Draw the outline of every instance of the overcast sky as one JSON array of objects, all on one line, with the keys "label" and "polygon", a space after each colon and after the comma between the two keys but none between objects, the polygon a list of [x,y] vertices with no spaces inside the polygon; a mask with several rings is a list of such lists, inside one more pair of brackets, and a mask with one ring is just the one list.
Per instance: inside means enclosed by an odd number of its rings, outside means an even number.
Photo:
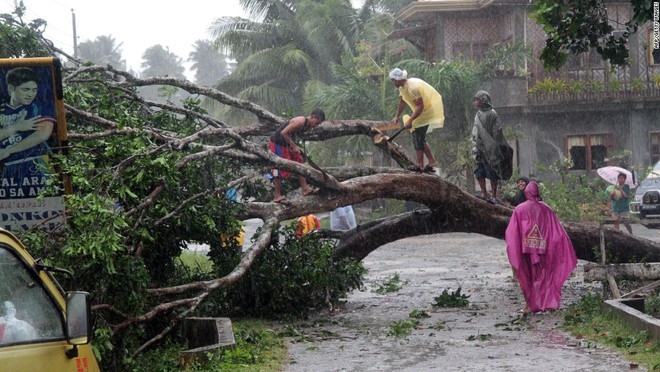
[{"label": "overcast sky", "polygon": [[[45,19],[48,23],[46,35],[59,48],[73,55],[73,41],[72,8],[75,13],[77,38],[79,42],[95,40],[97,36],[110,35],[121,45],[122,54],[127,63],[128,68],[137,71],[141,70],[142,55],[147,48],[157,44],[168,47],[170,51],[186,61],[194,43],[200,39],[210,39],[208,29],[214,19],[224,16],[245,16],[237,0],[190,0],[182,2],[176,2],[149,0],[115,0],[111,1],[89,0],[24,0],[27,12],[24,20],[28,21],[37,18]],[[11,13],[14,8],[14,0],[0,0],[0,13]]]}]

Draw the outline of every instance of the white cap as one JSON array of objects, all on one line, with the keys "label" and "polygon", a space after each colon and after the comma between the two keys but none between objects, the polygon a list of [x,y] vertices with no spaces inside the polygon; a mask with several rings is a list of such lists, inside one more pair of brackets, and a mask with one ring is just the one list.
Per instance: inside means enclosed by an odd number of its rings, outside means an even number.
[{"label": "white cap", "polygon": [[391,79],[398,80],[406,80],[407,78],[407,72],[406,70],[402,70],[398,68],[394,68],[389,74],[389,78]]}]

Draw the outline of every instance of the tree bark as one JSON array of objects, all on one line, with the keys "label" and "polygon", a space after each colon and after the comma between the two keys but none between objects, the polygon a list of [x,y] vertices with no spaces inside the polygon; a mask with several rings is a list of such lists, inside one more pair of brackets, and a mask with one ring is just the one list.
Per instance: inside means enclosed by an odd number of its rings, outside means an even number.
[{"label": "tree bark", "polygon": [[[274,203],[250,203],[246,218],[264,218],[277,212],[285,220],[308,214],[332,210],[340,206],[357,204],[363,201],[379,198],[387,198],[413,201],[425,205],[428,209],[413,211],[359,225],[356,229],[343,233],[336,253],[362,260],[380,246],[399,239],[419,235],[452,232],[477,233],[503,240],[512,210],[511,208],[490,204],[467,193],[436,175],[405,172],[365,175],[340,182],[338,190],[322,190],[316,194],[292,200],[291,206],[272,205]],[[660,261],[660,244],[606,227],[605,234],[608,257],[614,257],[619,262],[643,261],[647,262]],[[571,239],[578,258],[589,261],[596,261],[600,238],[598,226],[564,221],[563,225]]]},{"label": "tree bark", "polygon": [[606,280],[607,274],[609,273],[617,278],[629,280],[660,280],[660,263],[656,262],[654,263],[643,263],[621,264],[602,265],[594,263],[589,263],[584,266],[585,280],[592,281],[599,281]]}]

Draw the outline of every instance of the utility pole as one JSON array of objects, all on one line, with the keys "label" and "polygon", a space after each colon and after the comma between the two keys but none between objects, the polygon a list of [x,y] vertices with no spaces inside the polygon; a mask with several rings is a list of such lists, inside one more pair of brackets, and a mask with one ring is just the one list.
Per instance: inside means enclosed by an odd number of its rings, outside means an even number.
[{"label": "utility pole", "polygon": [[78,52],[77,40],[76,25],[75,13],[73,7],[71,10],[72,14],[72,18],[73,36],[73,54],[74,58],[78,58],[77,52]]}]

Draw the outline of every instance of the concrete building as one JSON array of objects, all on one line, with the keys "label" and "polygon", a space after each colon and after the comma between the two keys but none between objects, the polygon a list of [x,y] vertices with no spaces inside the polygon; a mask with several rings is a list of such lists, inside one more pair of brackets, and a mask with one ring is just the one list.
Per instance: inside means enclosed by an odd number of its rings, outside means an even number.
[{"label": "concrete building", "polygon": [[[405,38],[416,42],[429,61],[470,59],[480,62],[487,50],[497,44],[526,43],[534,48],[535,58],[524,66],[502,69],[502,74],[482,87],[492,93],[493,103],[504,125],[517,125],[524,133],[517,143],[517,161],[523,175],[538,175],[537,163],[550,165],[564,158],[571,158],[574,164],[571,172],[593,176],[597,167],[620,164],[610,159],[629,151],[625,166],[639,168],[649,166],[660,160],[660,50],[653,53],[652,26],[650,22],[629,38],[629,46],[632,60],[629,67],[612,69],[594,52],[570,58],[566,66],[558,71],[546,72],[538,58],[545,41],[543,29],[530,16],[531,1],[510,0],[417,0],[401,10],[396,16],[403,26],[391,34],[389,38]],[[614,29],[623,31],[632,13],[629,1],[606,1],[608,18]]]}]

